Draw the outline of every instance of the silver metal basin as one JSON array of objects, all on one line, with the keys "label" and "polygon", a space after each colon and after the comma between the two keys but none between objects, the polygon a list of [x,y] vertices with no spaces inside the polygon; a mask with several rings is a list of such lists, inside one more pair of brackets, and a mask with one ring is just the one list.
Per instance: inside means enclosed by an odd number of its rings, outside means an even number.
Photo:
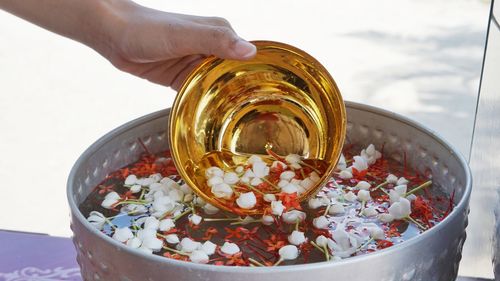
[{"label": "silver metal basin", "polygon": [[348,124],[348,142],[365,146],[372,142],[378,147],[384,145],[384,155],[402,162],[404,151],[413,168],[423,173],[432,173],[433,181],[443,187],[448,195],[455,191],[455,209],[444,221],[421,235],[396,246],[370,254],[351,258],[338,262],[322,262],[302,265],[267,268],[235,267],[203,265],[169,259],[154,255],[147,255],[127,247],[101,233],[89,224],[77,207],[100,181],[109,173],[136,160],[143,151],[136,141],[140,137],[152,153],[168,149],[167,131],[169,110],[160,111],[130,122],[112,131],[90,146],[75,163],[68,180],[67,191],[72,219],[73,240],[78,253],[78,260],[85,280],[127,281],[180,280],[203,280],[224,281],[253,280],[269,281],[284,280],[331,280],[370,280],[391,281],[414,280],[455,280],[465,237],[469,199],[471,191],[471,176],[467,163],[459,153],[438,135],[422,126],[399,115],[369,106],[347,102]]}]

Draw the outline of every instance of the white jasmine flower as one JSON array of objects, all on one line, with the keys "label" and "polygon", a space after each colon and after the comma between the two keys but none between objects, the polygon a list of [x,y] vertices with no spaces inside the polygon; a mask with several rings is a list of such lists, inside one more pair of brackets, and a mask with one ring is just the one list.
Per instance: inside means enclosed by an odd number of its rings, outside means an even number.
[{"label": "white jasmine flower", "polygon": [[210,215],[218,213],[219,209],[212,205],[208,203],[206,203],[203,207],[204,212],[209,215]]},{"label": "white jasmine flower", "polygon": [[348,167],[347,166],[346,160],[343,154],[341,154],[341,155],[336,166],[336,169],[340,170],[344,170]]},{"label": "white jasmine flower", "polygon": [[412,194],[409,195],[405,198],[408,199],[410,201],[412,201],[416,199],[417,198],[416,195]]},{"label": "white jasmine flower", "polygon": [[264,201],[269,202],[276,201],[277,199],[275,195],[273,194],[265,194],[263,197]]},{"label": "white jasmine flower", "polygon": [[273,201],[272,200],[271,205],[272,214],[277,216],[281,216],[283,212],[285,209],[284,204],[283,206],[282,201]]},{"label": "white jasmine flower", "polygon": [[180,245],[181,252],[182,251],[188,253],[190,253],[196,250],[201,249],[202,245],[200,242],[198,242],[194,241],[187,237],[186,237],[182,239],[179,245]]},{"label": "white jasmine flower", "polygon": [[121,228],[117,228],[114,233],[112,237],[114,239],[118,241],[123,243],[130,239],[134,237],[134,236],[131,230],[127,227],[123,227]]},{"label": "white jasmine flower", "polygon": [[338,256],[344,258],[350,257],[354,253],[355,253],[357,248],[359,244],[358,240],[352,235],[351,235],[344,230],[344,226],[340,225],[332,232],[332,240],[328,240],[328,247],[334,251],[335,256]]},{"label": "white jasmine flower", "polygon": [[313,171],[313,172],[310,173],[309,178],[314,182],[312,183],[316,183],[319,182],[321,178],[320,177],[317,173]]},{"label": "white jasmine flower", "polygon": [[372,216],[376,216],[378,213],[373,206],[370,206],[370,207],[363,209],[363,215],[368,217]]},{"label": "white jasmine flower", "polygon": [[149,229],[158,230],[160,223],[157,218],[150,216],[151,217],[147,217],[144,223],[144,227],[145,229]]},{"label": "white jasmine flower", "polygon": [[360,156],[355,156],[353,157],[354,161],[352,165],[352,167],[359,171],[363,171],[367,169],[368,169],[368,164],[365,158],[364,158]]},{"label": "white jasmine flower", "polygon": [[335,203],[331,205],[328,211],[328,212],[330,215],[334,215],[341,214],[345,212],[345,209],[343,205],[339,203]]},{"label": "white jasmine flower", "polygon": [[132,185],[136,184],[138,179],[136,175],[131,174],[130,176],[129,174],[125,180],[124,184],[128,186],[132,186]]},{"label": "white jasmine flower", "polygon": [[88,222],[92,225],[99,230],[102,230],[103,227],[106,222],[106,218],[102,213],[95,211],[91,211],[93,212],[90,212],[89,216],[87,219]]},{"label": "white jasmine flower", "polygon": [[387,182],[391,184],[396,184],[398,180],[397,176],[393,175],[394,174],[389,174],[386,179]]},{"label": "white jasmine flower", "polygon": [[239,178],[237,174],[233,172],[227,172],[229,173],[225,173],[223,181],[227,184],[231,185],[236,184],[239,180]]},{"label": "white jasmine flower", "polygon": [[248,184],[250,183],[250,179],[251,178],[247,177],[244,176],[240,178],[240,182]]},{"label": "white jasmine flower", "polygon": [[394,187],[394,189],[400,196],[404,196],[406,194],[407,190],[407,186],[405,185],[398,185]]},{"label": "white jasmine flower", "polygon": [[241,208],[244,209],[249,209],[253,208],[256,204],[257,203],[255,194],[252,192],[248,192],[246,193],[242,193],[236,200],[237,205]]},{"label": "white jasmine flower", "polygon": [[113,192],[108,193],[101,204],[102,207],[108,209],[112,209],[113,205],[117,203],[121,198],[119,194],[118,193],[113,191]]},{"label": "white jasmine flower", "polygon": [[289,184],[290,182],[286,180],[280,180],[278,183],[278,187],[281,188],[282,188]]},{"label": "white jasmine flower", "polygon": [[171,200],[178,202],[182,202],[184,195],[182,191],[177,189],[174,189],[169,191],[168,196],[169,196]]},{"label": "white jasmine flower", "polygon": [[309,178],[306,178],[300,182],[300,186],[307,190],[311,189],[314,185],[314,181]]},{"label": "white jasmine flower", "polygon": [[351,179],[353,176],[351,172],[347,170],[343,170],[339,173],[339,177],[342,179]]},{"label": "white jasmine flower", "polygon": [[394,219],[394,218],[391,214],[385,213],[378,215],[378,219],[383,222],[386,223],[392,222]]},{"label": "white jasmine flower", "polygon": [[394,190],[390,190],[389,193],[389,197],[391,205],[392,204],[396,202],[398,202],[401,197],[399,193],[398,192]]},{"label": "white jasmine flower", "polygon": [[296,154],[290,154],[285,157],[285,161],[290,164],[299,164],[302,160],[301,156]]},{"label": "white jasmine flower", "polygon": [[408,217],[411,213],[411,205],[410,201],[405,198],[400,198],[399,202],[396,202],[391,205],[388,210],[389,214],[393,216],[396,219],[402,219]]},{"label": "white jasmine flower", "polygon": [[160,173],[156,173],[149,176],[149,178],[150,178],[156,182],[158,182],[163,178],[161,174]]},{"label": "white jasmine flower", "polygon": [[359,181],[355,187],[361,190],[369,190],[371,186],[371,184],[365,181],[360,181],[360,183]]},{"label": "white jasmine flower", "polygon": [[357,196],[351,191],[350,191],[344,195],[344,199],[350,202],[355,202],[357,200]]},{"label": "white jasmine flower", "polygon": [[290,171],[285,171],[280,174],[280,179],[283,180],[289,181],[294,178],[296,174],[294,173],[296,172]]},{"label": "white jasmine flower", "polygon": [[194,199],[194,195],[192,194],[186,194],[183,199],[184,204],[185,203],[188,203],[192,201]]},{"label": "white jasmine flower", "polygon": [[190,261],[194,262],[195,263],[199,263],[204,264],[208,263],[209,259],[208,255],[203,251],[199,250],[194,250],[189,256]]},{"label": "white jasmine flower", "polygon": [[320,216],[318,217],[313,219],[313,226],[319,229],[327,229],[330,223],[328,220],[325,216]]},{"label": "white jasmine flower", "polygon": [[322,235],[319,235],[316,239],[315,241],[318,246],[322,247],[327,246],[328,238]]},{"label": "white jasmine flower", "polygon": [[240,252],[240,249],[237,244],[229,242],[225,242],[221,248],[221,251],[226,254],[229,255],[233,255]]},{"label": "white jasmine flower", "polygon": [[223,170],[218,167],[210,167],[205,171],[205,175],[207,179],[213,177],[213,176],[217,176],[222,178],[224,175],[224,174]]},{"label": "white jasmine flower", "polygon": [[[171,189],[180,189],[180,187],[178,183],[170,178],[166,177],[162,179],[160,183],[163,185],[163,189],[168,192]],[[151,189],[151,186],[150,187]]]},{"label": "white jasmine flower", "polygon": [[297,186],[298,185],[292,184],[294,183],[290,183],[288,184],[280,190],[283,192],[288,194],[292,194],[298,192],[299,190]]},{"label": "white jasmine flower", "polygon": [[261,179],[261,178],[256,177],[252,179],[251,178],[250,184],[253,186],[257,186],[263,182]]},{"label": "white jasmine flower", "polygon": [[308,205],[310,209],[316,209],[320,207],[324,206],[323,201],[319,198],[312,198],[308,200]]},{"label": "white jasmine flower", "polygon": [[202,251],[204,252],[208,255],[213,255],[215,253],[217,245],[208,240],[205,242],[204,242],[201,248]]},{"label": "white jasmine flower", "polygon": [[358,200],[366,202],[371,200],[370,192],[367,190],[359,190],[358,195],[357,193]]},{"label": "white jasmine flower", "polygon": [[137,184],[135,184],[130,187],[130,191],[135,194],[136,193],[140,192],[142,190],[142,186]]},{"label": "white jasmine flower", "polygon": [[179,238],[177,234],[170,234],[165,236],[165,241],[170,244],[178,244],[180,242]]},{"label": "white jasmine flower", "polygon": [[247,169],[245,172],[245,173],[242,178],[248,178],[250,179],[255,177],[255,175],[251,169]]},{"label": "white jasmine flower", "polygon": [[136,237],[134,237],[132,238],[128,240],[127,239],[126,245],[131,248],[139,248],[142,244],[142,240]]},{"label": "white jasmine flower", "polygon": [[175,227],[175,223],[172,219],[168,218],[166,219],[164,219],[159,222],[159,230],[162,231],[168,231]]},{"label": "white jasmine flower", "polygon": [[295,230],[288,236],[288,241],[292,244],[297,246],[302,244],[307,241],[306,240],[304,233],[304,232],[299,231]]},{"label": "white jasmine flower", "polygon": [[252,155],[247,161],[248,164],[252,164],[252,165],[258,162],[263,162],[263,161],[261,157],[256,155]]},{"label": "white jasmine flower", "polygon": [[148,237],[156,237],[157,231],[153,229],[140,229],[137,233],[137,235],[136,235],[139,239],[143,240]]},{"label": "white jasmine flower", "polygon": [[399,185],[404,185],[406,186],[409,182],[406,178],[402,177],[401,177],[397,180],[396,184]]},{"label": "white jasmine flower", "polygon": [[294,224],[298,221],[301,222],[306,218],[306,214],[304,212],[296,210],[292,210],[287,212],[282,213],[282,218],[284,222],[290,224]]},{"label": "white jasmine flower", "polygon": [[273,161],[272,166],[271,164],[271,168],[278,168],[276,167],[281,166],[282,169],[286,169],[287,167],[288,166],[284,163],[280,161]]},{"label": "white jasmine flower", "polygon": [[142,241],[142,243],[141,247],[144,247],[150,249],[154,252],[157,252],[161,250],[163,246],[163,241],[159,239],[156,237],[145,237]]},{"label": "white jasmine flower", "polygon": [[212,187],[218,184],[220,184],[224,183],[224,179],[222,177],[214,176],[210,178],[209,178],[207,182],[207,185],[210,187]]},{"label": "white jasmine flower", "polygon": [[279,252],[280,258],[280,259],[285,260],[293,260],[297,258],[299,253],[298,248],[294,245],[286,245],[279,249],[278,254]]},{"label": "white jasmine flower", "polygon": [[191,188],[186,184],[184,182],[184,184],[179,187],[179,188],[184,194],[189,195],[193,194],[193,192]]},{"label": "white jasmine flower", "polygon": [[252,166],[252,170],[255,175],[255,177],[261,178],[265,177],[269,175],[270,169],[264,162],[255,162]]},{"label": "white jasmine flower", "polygon": [[262,224],[266,225],[270,225],[274,223],[274,218],[272,216],[268,215],[263,215],[265,216],[262,216],[261,220]]},{"label": "white jasmine flower", "polygon": [[144,186],[148,187],[152,184],[156,182],[155,181],[153,178],[140,178],[142,179],[138,179],[136,183],[141,185]]},{"label": "white jasmine flower", "polygon": [[147,248],[147,247],[142,246],[137,249],[144,253],[148,254],[152,254],[153,253],[152,249]]},{"label": "white jasmine flower", "polygon": [[237,166],[235,170],[236,173],[239,174],[243,173],[244,169],[244,167],[242,166]]},{"label": "white jasmine flower", "polygon": [[193,215],[189,216],[189,221],[194,225],[199,225],[201,222],[203,218],[200,216],[196,214],[191,214]]},{"label": "white jasmine flower", "polygon": [[233,190],[228,184],[223,182],[224,183],[215,184],[217,185],[212,186],[211,191],[213,195],[217,198],[231,199],[229,198],[231,198],[233,194]]},{"label": "white jasmine flower", "polygon": [[376,240],[380,240],[385,239],[385,236],[384,232],[381,228],[377,226],[373,226],[368,229],[370,234],[370,237]]}]

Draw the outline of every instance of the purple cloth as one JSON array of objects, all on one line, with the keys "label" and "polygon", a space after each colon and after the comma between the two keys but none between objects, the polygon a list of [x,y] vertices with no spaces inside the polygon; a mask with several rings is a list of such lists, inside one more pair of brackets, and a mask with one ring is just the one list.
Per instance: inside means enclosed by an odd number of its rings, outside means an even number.
[{"label": "purple cloth", "polygon": [[81,281],[80,269],[76,261],[76,252],[70,238],[53,237],[49,235],[0,230],[0,281],[37,281],[68,280]]}]

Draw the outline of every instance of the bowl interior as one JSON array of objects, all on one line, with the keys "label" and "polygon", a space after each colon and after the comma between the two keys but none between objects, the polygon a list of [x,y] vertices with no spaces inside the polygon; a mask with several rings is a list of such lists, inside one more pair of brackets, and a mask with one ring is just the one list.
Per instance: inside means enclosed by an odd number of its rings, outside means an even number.
[{"label": "bowl interior", "polygon": [[[191,187],[207,201],[220,208],[228,210],[224,200],[213,197],[204,177],[204,171],[207,167],[216,166],[228,168],[245,162],[248,156],[256,154],[272,162],[265,149],[270,149],[279,155],[297,154],[316,163],[325,172],[321,182],[327,181],[341,153],[346,127],[345,108],[339,91],[330,75],[316,60],[302,51],[282,43],[259,41],[255,43],[258,49],[257,56],[253,59],[246,62],[209,58],[191,73],[183,85],[174,103],[170,120],[172,156],[181,175]],[[256,213],[256,210],[239,209],[243,213]],[[302,195],[304,199],[316,190],[312,189]]]}]

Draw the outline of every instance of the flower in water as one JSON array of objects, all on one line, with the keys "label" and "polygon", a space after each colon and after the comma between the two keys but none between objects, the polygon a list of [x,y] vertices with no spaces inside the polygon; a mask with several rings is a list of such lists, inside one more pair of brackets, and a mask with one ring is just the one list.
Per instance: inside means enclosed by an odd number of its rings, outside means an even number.
[{"label": "flower in water", "polygon": [[389,214],[393,216],[395,220],[396,219],[402,219],[408,217],[411,213],[411,204],[409,200],[405,198],[400,198],[398,202],[393,203],[389,208],[388,210]]},{"label": "flower in water", "polygon": [[210,168],[206,169],[205,174],[206,178],[208,179],[214,176],[217,176],[222,178],[224,175],[224,174],[223,170],[218,167],[208,167]]},{"label": "flower in water", "polygon": [[371,184],[365,181],[359,181],[356,185],[355,187],[361,190],[369,190],[371,186]]},{"label": "flower in water", "polygon": [[205,252],[207,255],[211,255],[215,253],[217,245],[208,240],[209,241],[204,242],[201,248],[201,250]]},{"label": "flower in water", "polygon": [[351,172],[347,170],[343,170],[339,173],[339,177],[342,179],[351,179],[353,176]]},{"label": "flower in water", "polygon": [[347,167],[346,159],[345,158],[343,154],[342,153],[337,164],[336,169],[341,170],[345,170]]},{"label": "flower in water", "polygon": [[182,239],[179,245],[180,245],[180,250],[184,251],[182,252],[190,253],[196,250],[201,249],[202,245],[201,243],[193,240],[187,237],[186,237]]},{"label": "flower in water", "polygon": [[237,204],[240,208],[245,209],[249,209],[253,208],[256,204],[257,203],[255,194],[252,192],[248,192],[246,193],[242,193],[238,198],[236,201]]},{"label": "flower in water", "polygon": [[307,241],[306,240],[304,233],[304,232],[299,231],[295,230],[288,236],[288,241],[292,244],[297,246],[302,244]]},{"label": "flower in water", "polygon": [[201,222],[203,218],[200,216],[196,214],[192,214],[194,215],[189,216],[189,221],[194,225],[199,225]]},{"label": "flower in water", "polygon": [[239,178],[237,174],[233,172],[229,172],[224,174],[224,180],[223,178],[224,183],[231,185],[236,184],[239,180]]},{"label": "flower in water", "polygon": [[316,239],[315,241],[318,246],[322,247],[327,246],[328,240],[330,240],[326,237],[322,235],[319,235]]},{"label": "flower in water", "polygon": [[274,218],[272,216],[268,215],[263,215],[265,216],[262,216],[261,220],[262,224],[266,225],[270,225],[274,223]]},{"label": "flower in water", "polygon": [[92,225],[99,230],[102,230],[103,227],[106,222],[107,219],[106,218],[102,213],[95,211],[91,211],[93,212],[90,212],[89,216],[87,219],[88,222]]},{"label": "flower in water", "polygon": [[145,229],[149,229],[158,230],[160,223],[160,221],[154,217],[147,217],[144,223],[144,227]]},{"label": "flower in water", "polygon": [[171,229],[175,227],[175,222],[171,219],[164,219],[159,222],[159,230],[162,231],[169,231]]},{"label": "flower in water", "polygon": [[350,202],[353,202],[357,200],[357,196],[351,191],[350,191],[344,195],[344,199]]},{"label": "flower in water", "polygon": [[366,202],[371,200],[370,192],[367,190],[360,190],[357,195],[358,199],[358,200]]},{"label": "flower in water", "polygon": [[114,239],[118,241],[123,243],[134,237],[134,236],[131,230],[127,227],[122,227],[124,228],[117,228],[114,233],[112,237]]},{"label": "flower in water", "polygon": [[306,216],[306,215],[304,212],[296,210],[292,210],[282,214],[282,218],[284,222],[290,224],[294,224],[298,221],[301,222],[305,220]]},{"label": "flower in water", "polygon": [[268,202],[272,202],[277,200],[275,195],[273,194],[265,194],[263,197],[264,201]]},{"label": "flower in water", "polygon": [[397,176],[393,175],[394,174],[390,174],[386,177],[386,181],[391,184],[396,184],[398,180]]},{"label": "flower in water", "polygon": [[328,213],[331,215],[334,215],[341,214],[345,212],[345,210],[344,206],[340,203],[337,202],[333,204],[329,207]]},{"label": "flower in water", "polygon": [[313,226],[319,229],[327,229],[330,223],[328,219],[324,216],[320,216],[318,217],[313,219]]},{"label": "flower in water", "polygon": [[279,249],[278,253],[279,253],[281,261],[282,260],[293,260],[297,258],[299,253],[298,248],[294,245],[286,245]]},{"label": "flower in water", "polygon": [[131,186],[135,184],[136,184],[138,179],[136,175],[131,174],[130,176],[129,174],[125,180],[124,184],[127,186]]},{"label": "flower in water", "polygon": [[101,204],[101,206],[107,209],[112,209],[114,205],[115,204],[121,199],[120,195],[116,192],[113,191],[113,192],[108,193]]},{"label": "flower in water", "polygon": [[170,234],[165,236],[165,241],[170,244],[178,244],[180,242],[179,238],[177,234]]},{"label": "flower in water", "polygon": [[354,161],[352,165],[352,167],[361,172],[367,169],[368,169],[368,164],[365,158],[364,158],[360,156],[355,156],[353,157]]},{"label": "flower in water", "polygon": [[229,242],[225,242],[221,248],[221,251],[225,254],[229,255],[233,255],[239,253],[240,251],[240,249],[237,244]]},{"label": "flower in water", "polygon": [[194,262],[195,263],[199,263],[204,264],[208,263],[209,259],[209,257],[204,251],[200,250],[196,250],[192,252],[191,253],[189,256],[190,261]]}]

